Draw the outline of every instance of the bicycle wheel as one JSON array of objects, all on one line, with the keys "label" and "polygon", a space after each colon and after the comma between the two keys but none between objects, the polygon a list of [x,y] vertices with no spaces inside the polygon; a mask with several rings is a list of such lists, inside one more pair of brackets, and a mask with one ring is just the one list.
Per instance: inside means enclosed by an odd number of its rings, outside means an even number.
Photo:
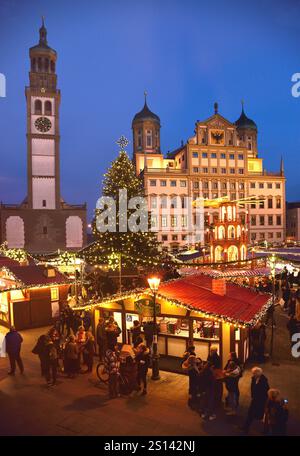
[{"label": "bicycle wheel", "polygon": [[102,381],[104,383],[108,383],[109,378],[109,374],[106,372],[105,367],[103,363],[99,363],[96,369],[97,375],[100,381]]}]

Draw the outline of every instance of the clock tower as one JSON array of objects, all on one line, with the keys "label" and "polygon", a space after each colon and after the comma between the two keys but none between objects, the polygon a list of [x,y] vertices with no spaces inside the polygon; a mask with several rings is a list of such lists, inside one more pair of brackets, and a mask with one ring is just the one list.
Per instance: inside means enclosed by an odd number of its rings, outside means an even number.
[{"label": "clock tower", "polygon": [[27,158],[28,180],[28,207],[31,209],[58,209],[60,205],[59,147],[60,138],[59,131],[59,118],[60,92],[57,88],[57,82],[56,67],[57,55],[56,51],[49,47],[47,40],[47,32],[43,18],[41,27],[39,31],[39,43],[35,46],[31,47],[29,51],[30,59],[30,67],[29,78],[30,84],[25,90],[27,105]]}]

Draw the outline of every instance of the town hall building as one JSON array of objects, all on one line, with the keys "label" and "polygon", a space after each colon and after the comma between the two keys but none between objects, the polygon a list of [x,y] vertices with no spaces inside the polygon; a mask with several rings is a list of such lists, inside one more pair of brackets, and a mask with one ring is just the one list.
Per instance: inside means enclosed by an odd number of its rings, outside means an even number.
[{"label": "town hall building", "polygon": [[29,52],[30,60],[29,85],[25,90],[27,114],[27,196],[21,204],[0,204],[0,240],[2,244],[6,240],[8,248],[23,248],[30,252],[37,253],[53,252],[59,249],[77,250],[83,247],[86,242],[86,204],[71,205],[66,203],[61,197],[60,184],[60,133],[59,114],[61,94],[57,86],[57,79],[56,68],[57,52],[49,46],[47,40],[47,31],[43,22],[39,32],[40,37],[39,42],[36,46],[31,47]]}]

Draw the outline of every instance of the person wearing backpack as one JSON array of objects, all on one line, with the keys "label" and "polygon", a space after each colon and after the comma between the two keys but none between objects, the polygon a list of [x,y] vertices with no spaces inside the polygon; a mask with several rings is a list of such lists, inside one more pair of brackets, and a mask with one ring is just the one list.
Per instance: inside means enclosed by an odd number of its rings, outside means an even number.
[{"label": "person wearing backpack", "polygon": [[51,338],[47,338],[46,349],[45,366],[46,380],[48,385],[50,386],[54,386],[56,385],[57,377],[57,366],[58,356],[57,349]]}]

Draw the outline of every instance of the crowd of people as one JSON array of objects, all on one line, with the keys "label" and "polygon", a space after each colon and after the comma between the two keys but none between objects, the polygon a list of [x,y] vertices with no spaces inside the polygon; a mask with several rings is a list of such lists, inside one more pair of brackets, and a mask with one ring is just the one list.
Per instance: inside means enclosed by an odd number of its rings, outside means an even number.
[{"label": "crowd of people", "polygon": [[[189,403],[190,407],[199,412],[203,419],[211,421],[216,419],[215,411],[222,399],[223,382],[227,392],[225,399],[225,409],[226,415],[231,416],[236,415],[238,410],[240,396],[239,385],[239,381],[243,374],[243,365],[239,360],[235,352],[230,352],[230,357],[225,365],[224,369],[221,368],[221,361],[216,348],[212,347],[209,355],[206,361],[196,356],[195,346],[190,346],[183,356],[182,368],[188,373],[189,379]],[[267,435],[286,435],[286,430],[288,418],[288,413],[287,400],[282,398],[279,390],[270,388],[268,381],[260,367],[254,367],[252,370],[251,387],[251,400],[248,411],[244,424],[239,428],[243,434],[247,435],[254,420],[264,420],[263,432]]]}]

